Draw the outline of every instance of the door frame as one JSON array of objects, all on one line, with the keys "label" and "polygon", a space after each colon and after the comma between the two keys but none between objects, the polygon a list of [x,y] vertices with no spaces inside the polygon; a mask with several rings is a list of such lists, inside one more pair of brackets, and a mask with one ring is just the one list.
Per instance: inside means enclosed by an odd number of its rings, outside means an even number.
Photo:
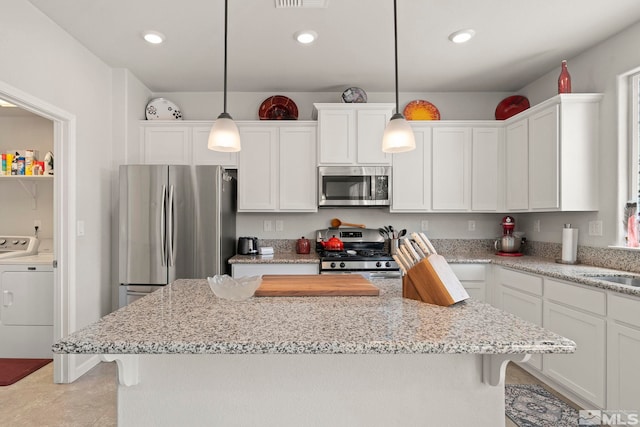
[{"label": "door frame", "polygon": [[[76,121],[75,115],[0,81],[0,97],[15,105],[53,122],[55,163],[53,223],[54,277],[54,318],[53,323],[54,341],[58,341],[76,329],[76,238],[75,234],[76,210]],[[70,383],[82,374],[77,367],[75,355],[54,354],[54,383]]]}]

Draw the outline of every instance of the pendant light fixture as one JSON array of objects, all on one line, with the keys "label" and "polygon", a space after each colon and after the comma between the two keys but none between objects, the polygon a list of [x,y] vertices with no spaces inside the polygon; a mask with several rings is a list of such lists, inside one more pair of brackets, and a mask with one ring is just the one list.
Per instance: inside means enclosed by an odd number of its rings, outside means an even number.
[{"label": "pendant light fixture", "polygon": [[211,129],[208,140],[208,149],[215,151],[226,152],[238,152],[241,148],[239,130],[232,118],[227,112],[227,18],[228,0],[225,0],[224,18],[225,22],[224,27],[224,85],[223,112],[219,115]]},{"label": "pendant light fixture", "polygon": [[385,129],[382,144],[382,151],[388,153],[396,153],[410,151],[415,149],[415,137],[412,129],[404,117],[400,112],[399,107],[398,82],[397,25],[397,11],[396,0],[394,0],[394,40],[395,62],[395,82],[396,104],[396,112],[391,118]]}]

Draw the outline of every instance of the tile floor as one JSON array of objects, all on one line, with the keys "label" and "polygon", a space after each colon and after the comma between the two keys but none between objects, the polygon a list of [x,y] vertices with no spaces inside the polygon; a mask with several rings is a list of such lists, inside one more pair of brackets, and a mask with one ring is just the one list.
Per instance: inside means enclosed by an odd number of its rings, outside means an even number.
[{"label": "tile floor", "polygon": [[[72,384],[54,384],[52,380],[53,376],[53,362],[11,386],[0,387],[0,424],[13,427],[108,427],[116,426],[116,363],[101,363]],[[559,394],[514,364],[508,364],[506,382],[514,384],[540,384],[550,391],[562,398]],[[506,418],[506,427],[517,426]],[[572,403],[563,398],[570,405],[580,409]]]}]

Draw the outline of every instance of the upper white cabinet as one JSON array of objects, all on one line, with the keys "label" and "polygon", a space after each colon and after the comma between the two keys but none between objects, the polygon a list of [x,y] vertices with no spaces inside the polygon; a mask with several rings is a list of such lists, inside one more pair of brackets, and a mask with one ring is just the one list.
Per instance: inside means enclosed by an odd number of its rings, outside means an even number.
[{"label": "upper white cabinet", "polygon": [[357,104],[317,103],[313,105],[318,113],[318,165],[352,165],[356,164],[369,165],[387,165],[391,164],[392,155],[382,152],[381,147],[384,130],[392,115],[395,104]]},{"label": "upper white cabinet", "polygon": [[412,124],[417,148],[413,151],[393,154],[392,173],[392,201],[389,212],[425,212],[431,210],[431,193],[432,185],[431,181],[432,131],[431,126],[418,126]]},{"label": "upper white cabinet", "polygon": [[506,186],[505,193],[507,210],[552,211],[586,211],[598,209],[597,150],[600,94],[561,94],[507,120],[506,141]]},{"label": "upper white cabinet", "polygon": [[238,212],[271,212],[275,211],[300,212],[310,212],[317,211],[316,186],[316,125],[311,122],[240,122],[239,127],[242,146],[238,160]]},{"label": "upper white cabinet", "polygon": [[470,209],[471,193],[471,139],[472,133],[470,128],[456,127],[437,127],[433,129],[432,146],[433,153],[432,158],[432,206],[434,211],[463,211]]},{"label": "upper white cabinet", "polygon": [[143,164],[183,164],[206,165],[221,165],[231,169],[237,167],[237,153],[225,153],[212,151],[207,148],[208,137],[213,121],[195,121],[191,122],[177,121],[141,121],[140,132],[140,157]]},{"label": "upper white cabinet", "polygon": [[501,178],[500,170],[502,162],[501,149],[503,131],[498,127],[484,127],[478,122],[457,122],[453,124],[445,122],[423,121],[410,122],[416,139],[416,151],[394,154],[392,163],[393,185],[391,212],[419,212],[440,211],[444,212],[471,211],[495,212],[502,206]]}]

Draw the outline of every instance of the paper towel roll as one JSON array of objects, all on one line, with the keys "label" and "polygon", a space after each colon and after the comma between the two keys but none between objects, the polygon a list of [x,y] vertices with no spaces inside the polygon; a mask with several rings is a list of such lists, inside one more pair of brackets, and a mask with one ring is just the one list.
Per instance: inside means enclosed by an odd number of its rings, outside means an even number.
[{"label": "paper towel roll", "polygon": [[563,229],[562,238],[562,261],[565,262],[572,263],[576,262],[577,258],[578,228],[570,228],[565,226]]}]

